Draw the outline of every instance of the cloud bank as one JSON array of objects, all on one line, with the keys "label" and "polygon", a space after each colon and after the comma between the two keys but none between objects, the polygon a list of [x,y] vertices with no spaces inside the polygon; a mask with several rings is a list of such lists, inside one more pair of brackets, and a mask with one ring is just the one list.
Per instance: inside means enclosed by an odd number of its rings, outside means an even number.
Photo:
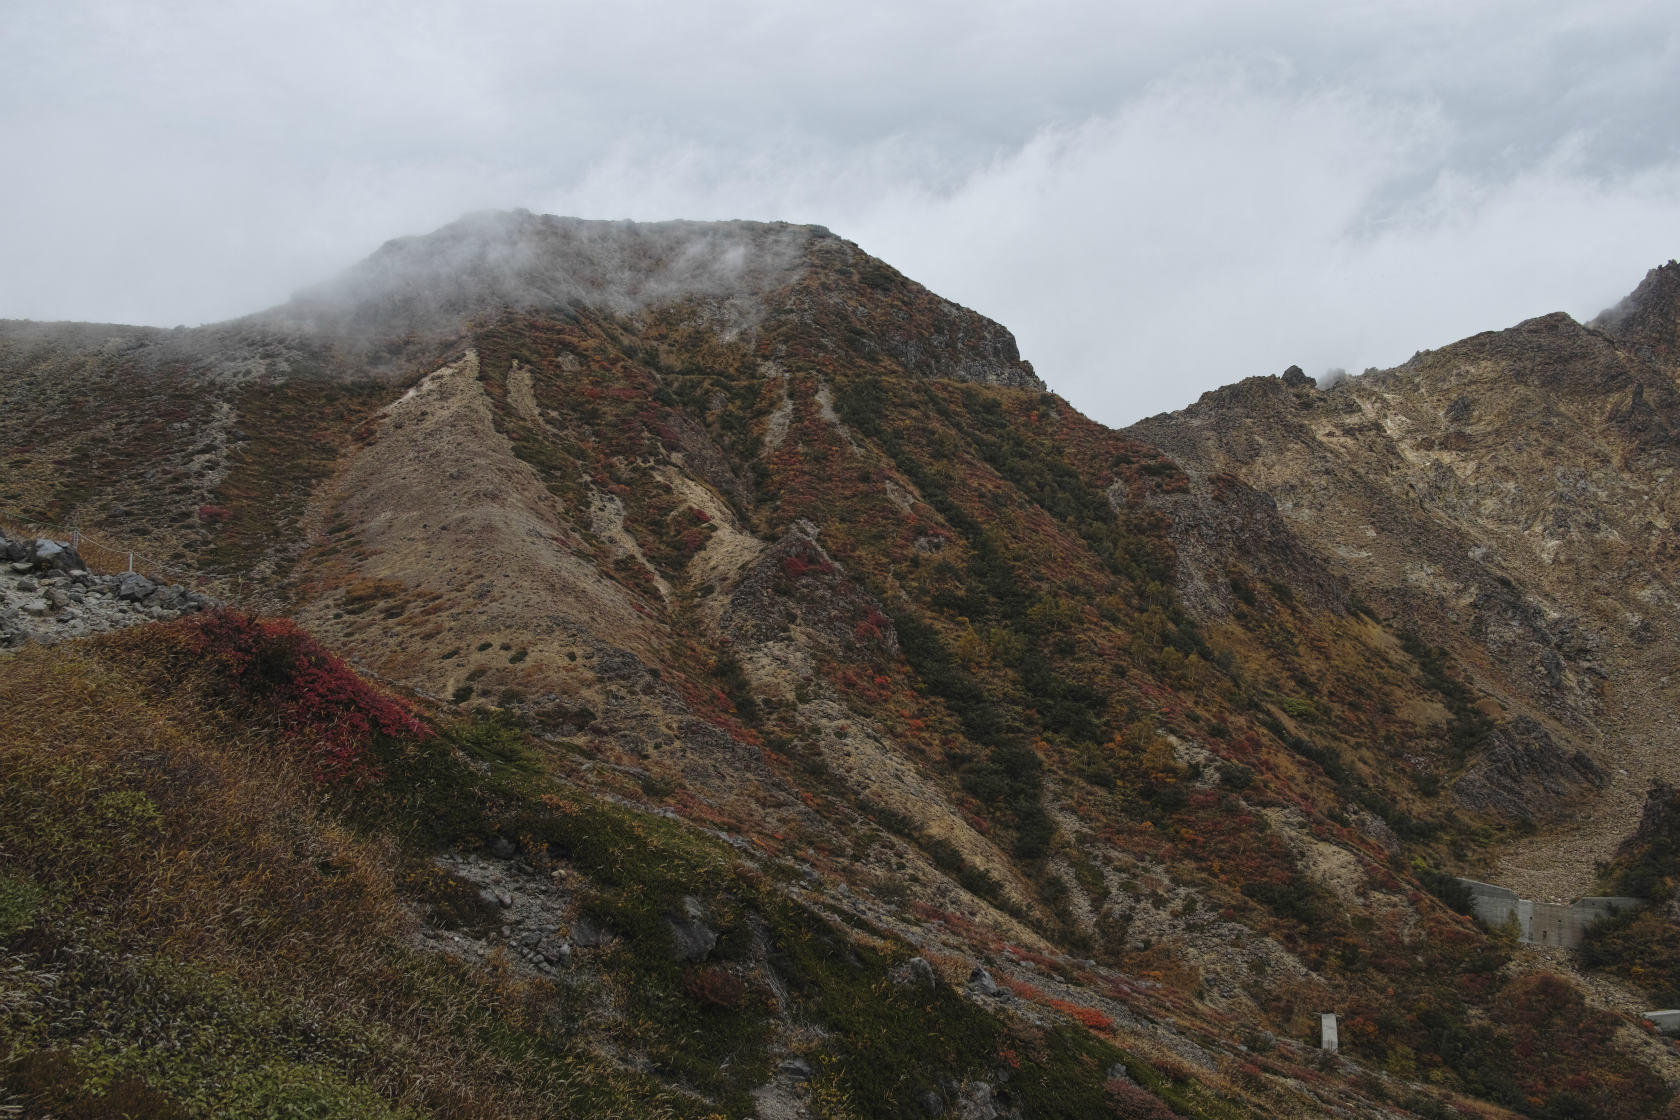
[{"label": "cloud bank", "polygon": [[1420,349],[1557,309],[1589,318],[1680,248],[1680,15],[1660,3],[1250,4],[1193,0],[1145,13],[1099,3],[982,4],[640,3],[597,8],[531,3],[64,4],[19,0],[0,54],[0,143],[19,157],[0,190],[0,316],[194,324],[250,312],[341,270],[391,237],[424,232],[475,208],[515,207],[595,218],[781,219],[825,224],[938,291],[1004,322],[1047,382],[1099,419],[1123,424],[1250,373],[1394,365]]}]

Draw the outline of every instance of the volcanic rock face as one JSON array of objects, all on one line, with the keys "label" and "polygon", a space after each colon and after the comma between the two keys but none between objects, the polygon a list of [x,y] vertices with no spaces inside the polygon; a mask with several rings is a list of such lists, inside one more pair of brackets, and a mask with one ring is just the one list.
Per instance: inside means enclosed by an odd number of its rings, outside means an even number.
[{"label": "volcanic rock face", "polygon": [[1484,744],[1484,753],[1453,786],[1455,797],[1471,808],[1491,810],[1513,818],[1530,821],[1588,790],[1604,788],[1610,775],[1582,751],[1571,755],[1562,750],[1540,724],[1528,717],[1519,717],[1493,731]]}]

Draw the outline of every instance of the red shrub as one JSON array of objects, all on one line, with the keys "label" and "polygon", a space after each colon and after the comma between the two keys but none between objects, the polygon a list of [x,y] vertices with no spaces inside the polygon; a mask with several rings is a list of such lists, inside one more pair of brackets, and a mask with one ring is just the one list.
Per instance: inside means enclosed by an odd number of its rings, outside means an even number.
[{"label": "red shrub", "polygon": [[1050,1006],[1066,1014],[1090,1030],[1101,1033],[1107,1033],[1114,1030],[1115,1025],[1112,1019],[1098,1010],[1063,1000],[1053,999],[1048,1001]]},{"label": "red shrub", "polygon": [[240,703],[270,712],[282,730],[304,739],[318,780],[349,780],[359,783],[379,778],[365,751],[376,735],[423,740],[432,733],[403,703],[378,691],[291,621],[263,619],[228,608],[199,615],[187,624],[189,645]]},{"label": "red shrub", "polygon": [[833,571],[833,565],[814,549],[802,548],[783,557],[780,564],[783,575],[790,580],[796,581],[809,575],[814,576],[827,575]]}]

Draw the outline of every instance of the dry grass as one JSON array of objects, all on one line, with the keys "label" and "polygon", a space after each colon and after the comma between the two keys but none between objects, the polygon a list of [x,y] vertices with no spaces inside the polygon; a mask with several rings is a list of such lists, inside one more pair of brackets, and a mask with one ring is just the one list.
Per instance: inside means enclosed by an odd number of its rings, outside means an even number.
[{"label": "dry grass", "polygon": [[[593,1115],[638,1095],[634,1115],[656,1113],[655,1103],[614,1083],[617,1075],[594,1060],[564,1057],[541,1038],[542,986],[493,972],[471,976],[448,960],[409,949],[416,918],[396,888],[401,859],[391,843],[360,836],[321,808],[321,789],[306,769],[277,748],[275,737],[214,708],[180,669],[168,630],[145,627],[74,647],[28,648],[8,660],[0,677],[0,861],[7,882],[24,884],[36,905],[11,947],[51,975],[56,1004],[104,1005],[112,980],[85,992],[91,961],[128,984],[136,974],[212,978],[227,997],[198,995],[174,1006],[175,1023],[104,1028],[49,1024],[60,1057],[33,1065],[72,1068],[114,1061],[192,1103],[197,1066],[168,1054],[169,1039],[205,1027],[239,1035],[243,1006],[261,1007],[323,1036],[272,1058],[262,1070],[303,1065],[345,1089],[345,1115],[528,1116],[534,1113]],[[0,1018],[34,997],[0,982]],[[22,1077],[28,1054],[46,1052],[26,1042],[0,1075]]]}]

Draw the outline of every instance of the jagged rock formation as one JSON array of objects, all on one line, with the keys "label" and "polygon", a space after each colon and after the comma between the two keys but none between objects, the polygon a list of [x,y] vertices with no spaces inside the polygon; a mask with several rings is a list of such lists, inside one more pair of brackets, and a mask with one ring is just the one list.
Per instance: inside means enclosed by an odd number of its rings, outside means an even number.
[{"label": "jagged rock formation", "polygon": [[1608,773],[1583,752],[1566,753],[1539,723],[1524,715],[1494,729],[1483,742],[1479,757],[1453,785],[1454,796],[1471,808],[1493,811],[1515,819],[1530,821],[1592,789],[1602,789],[1609,781]]}]

